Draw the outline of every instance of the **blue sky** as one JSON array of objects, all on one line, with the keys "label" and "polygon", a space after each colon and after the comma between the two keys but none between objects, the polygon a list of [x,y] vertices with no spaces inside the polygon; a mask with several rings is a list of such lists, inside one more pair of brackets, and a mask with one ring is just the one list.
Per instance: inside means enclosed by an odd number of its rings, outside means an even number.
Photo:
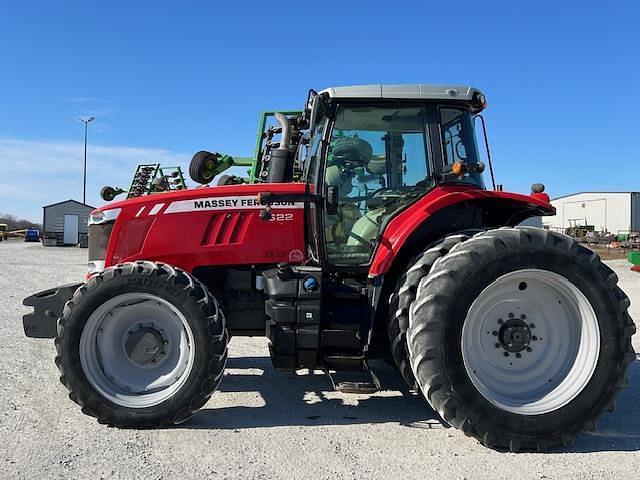
[{"label": "blue sky", "polygon": [[203,148],[247,156],[252,152],[258,115],[261,110],[301,108],[308,88],[367,83],[467,83],[483,89],[490,103],[486,116],[498,180],[509,190],[527,192],[531,183],[543,181],[552,196],[583,190],[640,190],[639,144],[640,122],[635,106],[640,77],[639,1],[434,2],[430,1],[402,2],[268,2],[32,1],[0,3],[0,195],[0,211],[39,221],[42,205],[69,198],[81,198],[83,126],[76,117],[95,114],[97,121],[90,127],[88,203],[99,205],[98,189],[106,183],[126,186],[137,162],[159,161],[187,166],[192,153]]}]

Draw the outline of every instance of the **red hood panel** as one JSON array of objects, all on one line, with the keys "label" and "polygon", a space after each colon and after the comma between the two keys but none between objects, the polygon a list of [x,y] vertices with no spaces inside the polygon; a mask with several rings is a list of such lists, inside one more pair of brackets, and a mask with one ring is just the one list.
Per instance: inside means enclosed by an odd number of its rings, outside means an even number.
[{"label": "red hood panel", "polygon": [[190,271],[199,266],[207,266],[271,264],[285,261],[296,263],[302,262],[306,257],[306,249],[304,245],[304,205],[300,203],[272,204],[272,215],[270,220],[262,220],[259,213],[264,209],[257,203],[257,194],[264,191],[279,193],[304,193],[306,186],[302,183],[260,184],[206,187],[134,198],[105,205],[98,210],[118,208],[122,209],[113,230],[107,251],[106,266],[125,261],[148,260],[164,262]]}]

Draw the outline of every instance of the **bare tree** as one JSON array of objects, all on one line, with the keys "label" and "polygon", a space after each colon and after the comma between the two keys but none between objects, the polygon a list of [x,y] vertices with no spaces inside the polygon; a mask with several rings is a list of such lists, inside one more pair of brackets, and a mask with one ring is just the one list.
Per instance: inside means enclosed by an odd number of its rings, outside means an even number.
[{"label": "bare tree", "polygon": [[8,231],[17,230],[21,230],[31,228],[35,228],[42,231],[42,227],[40,224],[16,217],[15,215],[4,213],[0,213],[0,222],[8,225]]}]

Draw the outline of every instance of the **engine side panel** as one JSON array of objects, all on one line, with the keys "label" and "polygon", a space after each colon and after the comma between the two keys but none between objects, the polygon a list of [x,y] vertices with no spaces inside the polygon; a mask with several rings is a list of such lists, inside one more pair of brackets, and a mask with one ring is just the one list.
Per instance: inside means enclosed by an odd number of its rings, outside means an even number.
[{"label": "engine side panel", "polygon": [[106,267],[120,262],[142,259],[165,262],[191,272],[197,267],[211,265],[217,266],[274,264],[280,262],[300,263],[306,259],[306,249],[304,245],[304,205],[300,203],[272,204],[272,217],[267,221],[260,219],[260,212],[265,208],[258,204],[257,194],[262,191],[278,193],[304,193],[305,185],[300,183],[259,185],[235,185],[201,188],[166,194],[153,195],[110,204],[101,209],[122,208],[111,235],[106,255]]}]

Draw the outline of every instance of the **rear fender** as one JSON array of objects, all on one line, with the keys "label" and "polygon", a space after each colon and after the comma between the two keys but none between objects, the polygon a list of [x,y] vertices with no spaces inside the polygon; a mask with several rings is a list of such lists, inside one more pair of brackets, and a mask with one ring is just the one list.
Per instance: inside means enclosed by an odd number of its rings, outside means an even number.
[{"label": "rear fender", "polygon": [[452,232],[470,229],[495,228],[502,226],[514,226],[526,219],[535,216],[555,215],[555,208],[547,201],[548,197],[539,195],[533,196],[502,192],[487,191],[475,189],[462,190],[458,187],[438,187],[390,221],[383,233],[369,271],[369,276],[374,277],[388,273],[398,264],[403,265],[419,250]]}]

